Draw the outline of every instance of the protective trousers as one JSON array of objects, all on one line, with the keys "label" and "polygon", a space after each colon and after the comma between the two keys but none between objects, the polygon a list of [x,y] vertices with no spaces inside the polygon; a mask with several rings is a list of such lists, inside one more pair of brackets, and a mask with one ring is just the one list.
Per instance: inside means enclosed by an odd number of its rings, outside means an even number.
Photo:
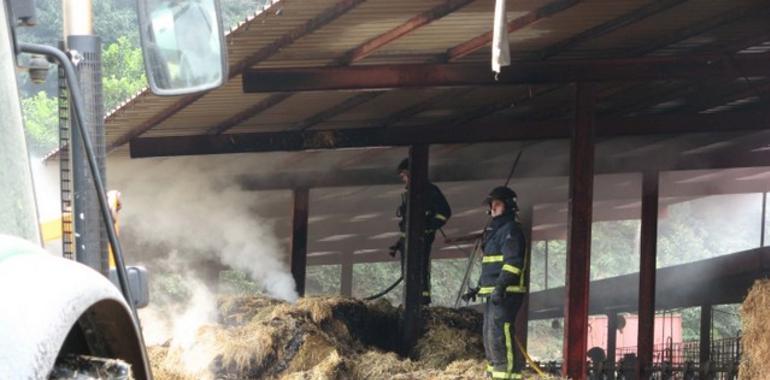
[{"label": "protective trousers", "polygon": [[494,379],[521,379],[521,371],[524,365],[523,356],[515,342],[515,333],[514,328],[516,315],[522,305],[523,299],[523,294],[509,294],[497,305],[493,304],[489,298],[486,299],[483,328],[483,338],[486,357],[488,361],[487,373]]},{"label": "protective trousers", "polygon": [[[422,297],[422,303],[427,305],[431,303],[431,264],[430,256],[432,248],[432,244],[435,238],[435,233],[425,233],[425,249],[421,257],[423,268],[422,289],[421,293]],[[404,246],[404,250],[400,254],[402,274],[406,276],[405,263],[405,257],[404,253],[406,248]]]}]

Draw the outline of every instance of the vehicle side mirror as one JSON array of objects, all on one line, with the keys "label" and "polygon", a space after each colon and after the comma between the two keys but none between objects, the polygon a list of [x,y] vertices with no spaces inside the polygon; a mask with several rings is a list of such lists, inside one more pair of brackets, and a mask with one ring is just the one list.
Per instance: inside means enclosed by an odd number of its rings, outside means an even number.
[{"label": "vehicle side mirror", "polygon": [[[141,308],[146,307],[149,303],[149,280],[146,268],[139,266],[128,266],[126,269],[128,283],[131,293],[136,308]],[[111,281],[119,287],[117,272],[115,269],[111,269],[109,277]]]},{"label": "vehicle side mirror", "polygon": [[141,41],[146,73],[152,93],[159,95],[184,95],[209,90],[220,86],[228,80],[227,54],[218,0],[137,0],[137,7]]}]

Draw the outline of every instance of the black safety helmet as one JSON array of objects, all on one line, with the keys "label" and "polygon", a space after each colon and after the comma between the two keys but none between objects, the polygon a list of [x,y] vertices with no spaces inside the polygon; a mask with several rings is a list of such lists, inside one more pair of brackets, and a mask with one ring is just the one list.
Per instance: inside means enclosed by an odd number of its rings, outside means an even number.
[{"label": "black safety helmet", "polygon": [[507,208],[514,211],[518,210],[517,199],[517,194],[511,189],[504,186],[500,186],[493,189],[486,198],[484,203],[488,205],[491,204],[492,200],[498,200],[504,202]]},{"label": "black safety helmet", "polygon": [[399,173],[399,174],[403,171],[408,171],[409,169],[409,160],[408,158],[404,158],[399,164],[397,168],[397,173]]}]

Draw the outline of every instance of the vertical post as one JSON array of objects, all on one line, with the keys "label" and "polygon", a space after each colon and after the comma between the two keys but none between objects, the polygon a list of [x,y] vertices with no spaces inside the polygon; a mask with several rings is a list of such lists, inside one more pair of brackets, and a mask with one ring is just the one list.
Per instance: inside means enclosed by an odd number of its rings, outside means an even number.
[{"label": "vertical post", "polygon": [[[532,220],[534,211],[531,207],[528,215],[523,215],[523,222],[522,229],[526,239],[524,273],[524,286],[528,289],[530,289],[532,253]],[[521,306],[516,318],[515,325],[515,334],[524,349],[526,350],[528,343],[529,300],[529,291],[524,296]],[[518,360],[525,359],[519,355]]]},{"label": "vertical post", "polygon": [[615,374],[614,369],[616,366],[617,337],[617,323],[618,313],[615,311],[611,311],[607,313],[608,322],[607,327],[607,361],[612,364],[613,371],[610,375],[610,379],[614,379]]},{"label": "vertical post", "polygon": [[761,227],[760,234],[761,232],[760,241],[760,248],[765,246],[766,225],[767,221],[766,222],[767,208],[767,192],[762,192],[762,206],[761,213],[762,211],[761,220]]},{"label": "vertical post", "polygon": [[425,250],[425,199],[427,183],[429,146],[422,144],[409,147],[409,174],[406,229],[405,271],[404,276],[405,284],[404,299],[403,303],[404,307],[401,323],[401,345],[402,353],[406,354],[411,347],[416,343],[421,328],[420,313],[421,308],[422,274],[424,270],[421,257]]},{"label": "vertical post", "polygon": [[547,291],[548,289],[548,240],[546,240],[545,243],[545,250],[544,254],[545,258],[543,266],[545,269],[545,282],[543,286]]},{"label": "vertical post", "polygon": [[340,287],[342,296],[351,297],[352,295],[353,266],[352,258],[352,254],[346,252],[341,256],[342,260],[341,267],[341,280]]},{"label": "vertical post", "polygon": [[712,310],[713,306],[709,304],[701,305],[700,322],[699,360],[699,365],[701,372],[701,378],[706,378],[707,374],[705,371],[705,363],[711,360],[710,356],[711,346],[711,336],[712,314]]},{"label": "vertical post", "polygon": [[309,190],[306,188],[298,188],[293,191],[294,198],[291,252],[291,271],[295,281],[297,293],[301,298],[305,293],[306,266],[307,260],[307,246],[308,226],[309,204]]},{"label": "vertical post", "polygon": [[638,354],[637,379],[647,379],[651,374],[654,339],[656,271],[656,255],[658,220],[659,179],[657,171],[643,172],[642,190],[640,249],[639,307],[639,322],[637,342]]},{"label": "vertical post", "polygon": [[[101,176],[105,179],[105,138],[103,118],[104,114],[102,92],[101,57],[101,42],[98,36],[93,35],[92,20],[92,5],[90,0],[65,0],[62,4],[65,39],[68,49],[77,55],[73,58],[79,60],[77,67],[79,83],[85,104],[83,124],[93,143],[94,151]],[[74,132],[71,139],[72,149],[72,169],[73,179],[75,240],[77,260],[100,272],[106,276],[109,272],[108,247],[107,237],[102,218],[92,176],[88,169],[87,161],[80,136]]]},{"label": "vertical post", "polygon": [[565,358],[563,372],[564,376],[576,380],[586,379],[587,373],[586,353],[588,324],[589,281],[594,167],[594,115],[595,89],[592,83],[578,83],[576,87],[576,104],[575,121],[571,139],[569,224],[568,229],[568,246],[566,294],[564,351]]}]

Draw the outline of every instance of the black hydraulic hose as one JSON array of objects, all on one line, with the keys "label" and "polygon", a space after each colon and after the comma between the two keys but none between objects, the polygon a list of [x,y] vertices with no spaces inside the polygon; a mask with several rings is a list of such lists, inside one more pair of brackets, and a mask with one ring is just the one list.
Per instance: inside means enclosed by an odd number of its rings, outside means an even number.
[{"label": "black hydraulic hose", "polygon": [[75,120],[74,125],[83,141],[83,145],[94,182],[102,216],[105,222],[109,241],[115,259],[119,285],[133,315],[134,319],[138,322],[138,317],[129,285],[121,248],[114,226],[114,222],[108,204],[103,180],[99,171],[90,138],[84,127],[83,102],[82,96],[74,67],[65,53],[55,48],[43,45],[20,43],[19,48],[21,52],[44,55],[54,58],[64,69],[67,81],[70,88],[70,93],[73,104]]},{"label": "black hydraulic hose", "polygon": [[370,301],[384,296],[394,289],[396,287],[402,282],[403,278],[403,272],[402,275],[392,284],[388,287],[382,291],[373,295],[364,298],[365,301]]}]

